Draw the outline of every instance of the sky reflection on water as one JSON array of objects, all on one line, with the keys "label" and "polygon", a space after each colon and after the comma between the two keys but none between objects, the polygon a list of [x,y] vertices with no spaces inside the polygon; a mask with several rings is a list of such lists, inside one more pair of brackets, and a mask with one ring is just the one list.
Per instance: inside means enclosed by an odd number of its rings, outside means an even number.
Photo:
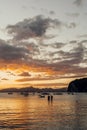
[{"label": "sky reflection on water", "polygon": [[33,96],[31,95],[27,96],[29,97],[24,97],[24,96],[16,94],[10,95],[4,94],[0,94],[0,129],[3,130],[11,130],[9,129],[18,130],[86,130],[87,128],[87,122],[86,124],[87,118],[87,103],[86,98],[87,100],[87,95],[85,94],[67,95],[68,94],[60,95],[55,95],[53,99],[53,102],[48,102],[47,97],[43,98],[38,97],[38,95]]}]

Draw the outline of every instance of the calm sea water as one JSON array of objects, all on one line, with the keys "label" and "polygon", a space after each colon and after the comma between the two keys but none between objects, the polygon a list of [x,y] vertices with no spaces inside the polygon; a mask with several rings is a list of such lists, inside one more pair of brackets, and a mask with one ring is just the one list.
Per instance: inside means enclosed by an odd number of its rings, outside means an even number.
[{"label": "calm sea water", "polygon": [[54,102],[48,102],[47,97],[43,98],[38,97],[38,95],[30,95],[27,97],[22,96],[24,95],[15,94],[11,95],[5,94],[0,94],[0,130],[87,130],[87,94],[83,94],[67,95],[69,94],[58,95],[54,96],[53,101]]}]

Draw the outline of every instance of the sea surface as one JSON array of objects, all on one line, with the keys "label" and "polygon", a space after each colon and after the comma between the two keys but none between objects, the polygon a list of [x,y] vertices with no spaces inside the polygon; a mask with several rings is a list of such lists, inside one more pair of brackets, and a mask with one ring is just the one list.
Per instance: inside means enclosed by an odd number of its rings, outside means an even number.
[{"label": "sea surface", "polygon": [[26,97],[20,94],[4,94],[0,93],[0,130],[87,130],[87,95],[86,93],[82,94],[77,93],[79,94],[70,95],[66,94],[60,95],[54,95],[53,97],[53,101],[49,101],[47,100],[47,96],[44,98],[40,98],[37,94],[33,95],[26,96]]}]

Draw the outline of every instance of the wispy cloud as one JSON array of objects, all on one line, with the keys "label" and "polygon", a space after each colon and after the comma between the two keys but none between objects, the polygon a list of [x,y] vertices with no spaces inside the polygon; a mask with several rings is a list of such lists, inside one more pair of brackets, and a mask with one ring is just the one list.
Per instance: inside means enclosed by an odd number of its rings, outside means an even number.
[{"label": "wispy cloud", "polygon": [[66,15],[70,17],[75,17],[76,18],[81,14],[79,13],[67,13]]},{"label": "wispy cloud", "polygon": [[23,21],[16,23],[18,24],[13,25],[9,25],[7,26],[7,30],[9,34],[13,35],[13,38],[16,40],[22,40],[31,38],[40,37],[44,36],[47,30],[47,29],[56,27],[61,28],[59,27],[63,26],[63,24],[60,20],[56,19],[46,18],[44,16],[40,15],[37,16],[29,19],[26,19]]},{"label": "wispy cloud", "polygon": [[83,0],[75,0],[73,3],[77,6],[81,6],[83,4]]},{"label": "wispy cloud", "polygon": [[22,73],[17,76],[25,76],[23,77],[29,76],[30,77],[32,75],[27,72],[22,72]]}]

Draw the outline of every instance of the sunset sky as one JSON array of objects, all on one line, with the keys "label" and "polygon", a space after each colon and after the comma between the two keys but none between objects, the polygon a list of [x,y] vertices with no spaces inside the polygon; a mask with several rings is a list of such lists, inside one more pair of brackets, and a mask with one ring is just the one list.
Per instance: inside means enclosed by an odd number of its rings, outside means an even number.
[{"label": "sunset sky", "polygon": [[87,77],[87,0],[0,0],[0,89],[12,87],[25,87],[30,86],[43,88],[41,87],[52,87],[56,88],[67,87],[69,82],[77,78]]}]

